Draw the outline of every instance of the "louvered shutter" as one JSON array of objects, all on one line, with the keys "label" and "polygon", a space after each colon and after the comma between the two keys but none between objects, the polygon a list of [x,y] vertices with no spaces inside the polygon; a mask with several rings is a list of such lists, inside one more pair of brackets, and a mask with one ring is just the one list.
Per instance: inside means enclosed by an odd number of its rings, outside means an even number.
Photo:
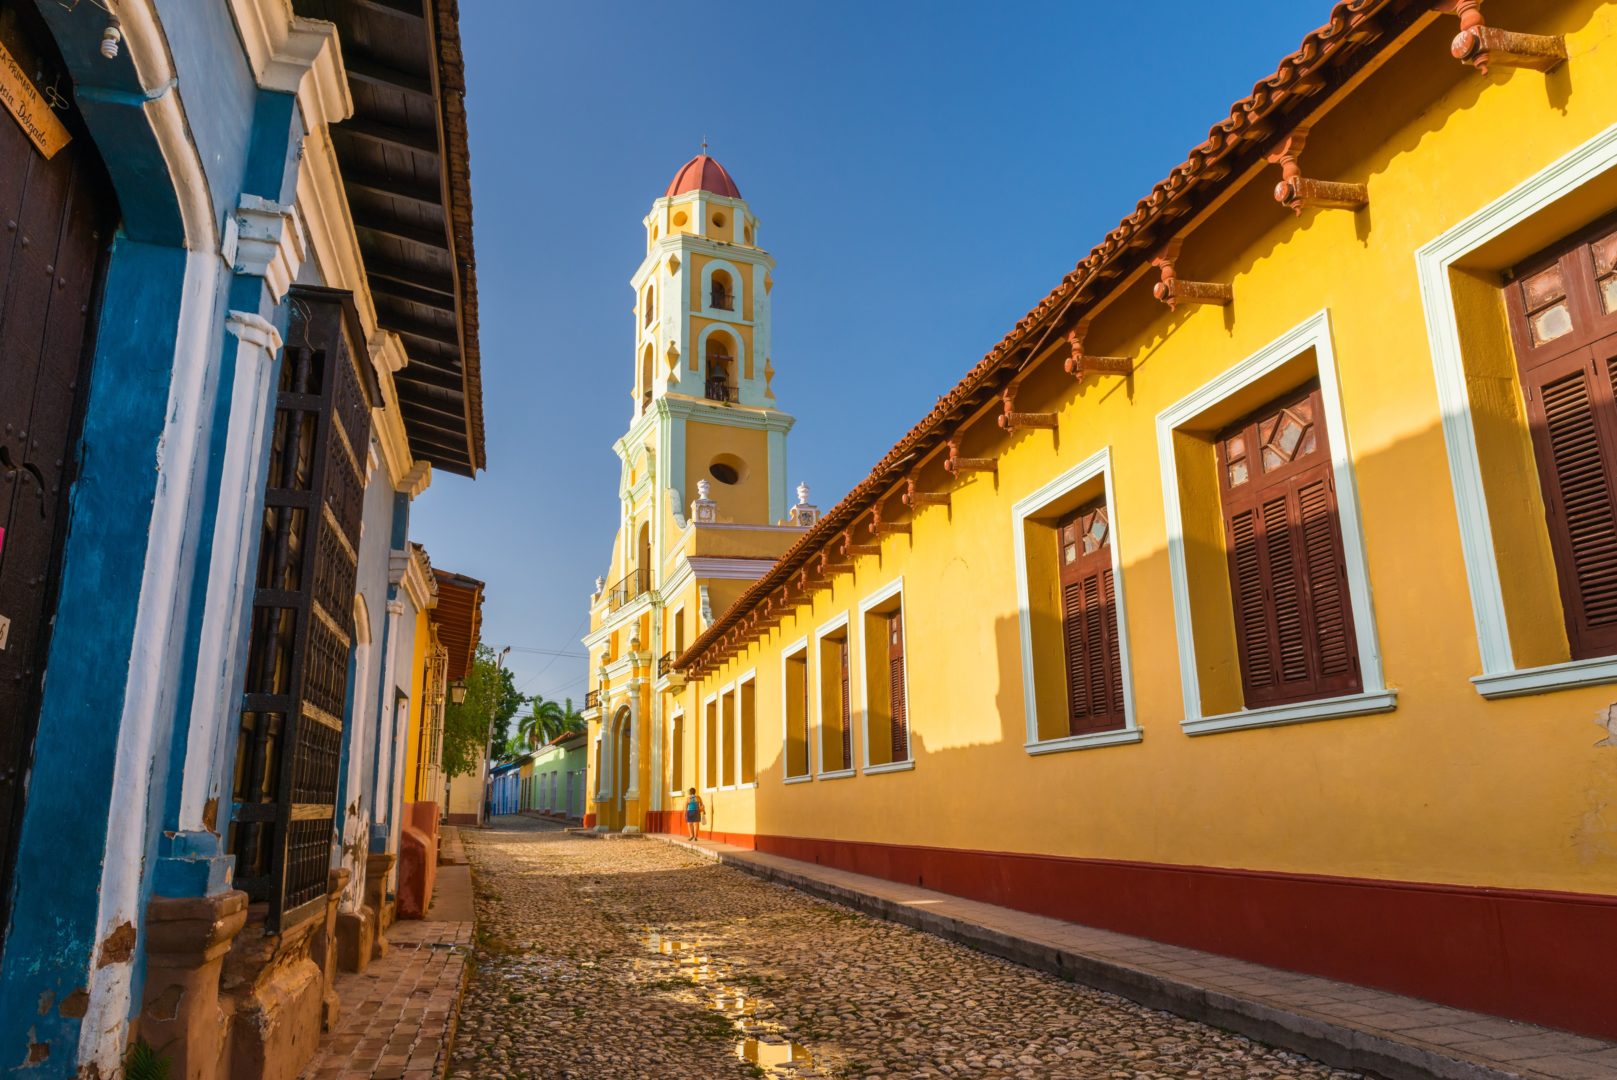
[{"label": "louvered shutter", "polygon": [[1084,506],[1057,524],[1059,578],[1062,592],[1062,634],[1068,696],[1069,731],[1074,735],[1116,729],[1125,724],[1119,640],[1110,543],[1109,511],[1102,501]]},{"label": "louvered shutter", "polygon": [[1507,287],[1506,296],[1558,580],[1571,656],[1576,659],[1617,654],[1617,395],[1613,395],[1617,365],[1617,234],[1608,224],[1591,240],[1576,238],[1551,257],[1539,257]]},{"label": "louvered shutter", "polygon": [[905,678],[905,663],[903,647],[902,615],[900,611],[895,611],[886,619],[886,630],[888,637],[889,700],[891,735],[891,761],[908,761],[907,693]]},{"label": "louvered shutter", "polygon": [[1246,706],[1255,707],[1352,693],[1362,689],[1331,466],[1317,387],[1311,387],[1281,404],[1271,406],[1219,436],[1219,461],[1233,612]]}]

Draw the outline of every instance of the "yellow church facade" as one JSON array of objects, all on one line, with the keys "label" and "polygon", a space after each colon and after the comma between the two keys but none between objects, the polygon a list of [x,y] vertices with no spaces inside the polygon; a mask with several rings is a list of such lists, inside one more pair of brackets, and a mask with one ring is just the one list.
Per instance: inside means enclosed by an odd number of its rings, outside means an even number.
[{"label": "yellow church facade", "polygon": [[[599,827],[681,831],[682,790],[700,790],[710,838],[1062,918],[1611,1038],[1617,1029],[1617,556],[1617,64],[1617,3],[1348,0],[1268,77],[834,507],[793,520],[774,487],[717,531],[692,519],[731,500],[696,473],[731,452],[758,468],[758,439],[673,452],[637,436],[625,456],[625,524],[653,523],[647,558],[637,564],[633,530],[613,550],[617,580],[645,565],[678,587],[617,622],[603,586],[590,641],[600,684],[589,777]],[[710,485],[644,520],[666,476]],[[685,338],[652,351],[652,379],[690,361]]]}]

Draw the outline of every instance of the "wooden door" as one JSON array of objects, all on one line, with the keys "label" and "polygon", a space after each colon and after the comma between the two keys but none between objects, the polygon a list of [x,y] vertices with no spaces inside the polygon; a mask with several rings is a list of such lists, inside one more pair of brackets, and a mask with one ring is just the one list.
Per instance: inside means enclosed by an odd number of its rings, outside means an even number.
[{"label": "wooden door", "polygon": [[0,925],[4,925],[10,875],[37,721],[67,517],[67,494],[78,465],[78,430],[88,384],[93,324],[105,254],[116,217],[116,203],[99,160],[71,104],[71,89],[59,57],[31,5],[0,0],[0,43],[52,105],[72,140],[47,161],[9,114],[0,109],[0,841]]}]

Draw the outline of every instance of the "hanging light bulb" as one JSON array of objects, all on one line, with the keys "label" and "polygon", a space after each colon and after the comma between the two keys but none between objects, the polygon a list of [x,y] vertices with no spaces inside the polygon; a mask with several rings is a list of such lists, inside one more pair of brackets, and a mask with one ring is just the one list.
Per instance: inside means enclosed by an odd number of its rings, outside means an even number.
[{"label": "hanging light bulb", "polygon": [[103,32],[99,48],[101,55],[108,60],[114,59],[118,56],[123,35],[118,19],[114,16],[109,24]]}]

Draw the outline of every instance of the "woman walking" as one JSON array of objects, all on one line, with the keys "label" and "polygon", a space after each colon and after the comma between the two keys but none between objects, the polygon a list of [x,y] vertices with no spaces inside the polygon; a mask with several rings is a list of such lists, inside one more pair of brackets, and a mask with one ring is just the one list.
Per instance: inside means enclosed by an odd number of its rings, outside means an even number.
[{"label": "woman walking", "polygon": [[688,839],[694,842],[698,840],[698,828],[705,811],[705,805],[693,786],[688,793],[688,798],[685,810],[685,820],[688,832]]}]

